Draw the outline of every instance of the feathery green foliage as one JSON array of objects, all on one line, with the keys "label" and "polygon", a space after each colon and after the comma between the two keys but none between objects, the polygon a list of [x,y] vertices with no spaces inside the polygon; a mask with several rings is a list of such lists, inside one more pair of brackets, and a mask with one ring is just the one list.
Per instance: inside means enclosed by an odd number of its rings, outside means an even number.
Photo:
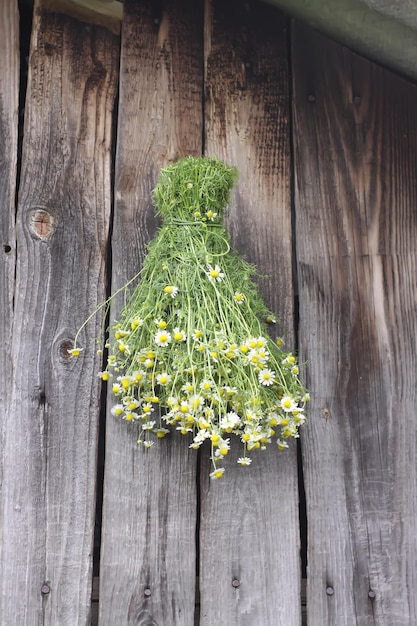
[{"label": "feathery green foliage", "polygon": [[[268,324],[274,324],[274,316],[266,307],[252,279],[257,270],[230,248],[229,235],[221,223],[224,211],[237,178],[237,170],[216,159],[187,157],[163,170],[153,194],[154,203],[164,222],[156,237],[149,245],[138,284],[124,306],[118,321],[111,329],[111,347],[106,370],[101,373],[104,380],[113,379],[112,390],[117,401],[112,410],[114,415],[141,425],[140,443],[150,448],[156,439],[175,429],[188,436],[190,447],[198,449],[206,439],[211,441],[213,469],[211,478],[220,478],[225,470],[220,465],[230,448],[230,435],[237,435],[242,443],[241,465],[250,465],[249,451],[264,448],[275,439],[279,449],[287,447],[287,439],[298,436],[298,428],[305,420],[304,407],[309,398],[299,379],[299,368],[294,355],[284,351],[281,340],[275,341],[268,335]],[[73,353],[80,353],[75,345]]]}]

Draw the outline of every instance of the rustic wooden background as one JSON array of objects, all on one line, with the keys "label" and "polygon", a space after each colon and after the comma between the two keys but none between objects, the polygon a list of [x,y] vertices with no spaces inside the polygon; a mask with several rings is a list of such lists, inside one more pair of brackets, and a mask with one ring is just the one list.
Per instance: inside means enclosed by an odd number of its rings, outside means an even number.
[{"label": "rustic wooden background", "polygon": [[[36,1],[32,26],[22,19],[20,33],[17,0],[0,2],[0,230],[2,238],[0,280],[0,398],[1,422],[0,623],[5,626],[83,626],[99,622],[101,626],[301,626],[301,579],[307,577],[308,626],[414,626],[417,622],[416,388],[417,284],[417,87],[301,26],[263,1],[126,0],[121,34],[46,10],[41,0]],[[298,347],[312,397],[309,424],[303,429],[298,467],[296,444],[282,454],[273,450],[260,454],[248,472],[234,466],[232,457],[222,482],[208,481],[208,456],[195,454],[175,435],[147,454],[137,446],[134,429],[106,414],[98,375],[101,365],[93,339],[102,321],[99,314],[80,337],[85,350],[77,361],[67,355],[77,329],[98,302],[138,270],[157,226],[149,197],[161,166],[186,154],[216,155],[239,167],[240,179],[227,222],[236,248],[270,277],[260,285],[268,303],[281,317],[289,346]],[[25,44],[32,28],[25,95]]]}]

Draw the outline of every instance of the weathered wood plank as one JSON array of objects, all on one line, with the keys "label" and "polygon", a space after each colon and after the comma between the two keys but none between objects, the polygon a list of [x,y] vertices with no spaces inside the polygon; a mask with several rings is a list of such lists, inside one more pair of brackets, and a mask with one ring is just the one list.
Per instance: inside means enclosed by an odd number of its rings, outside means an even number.
[{"label": "weathered wood plank", "polygon": [[10,408],[5,417],[3,500],[3,535],[4,551],[2,560],[1,621],[9,626],[88,625],[90,616],[95,494],[97,427],[99,401],[98,362],[92,340],[100,325],[100,317],[88,327],[81,340],[86,347],[79,360],[71,359],[68,351],[77,328],[105,294],[105,259],[110,210],[110,158],[112,111],[117,81],[118,39],[103,29],[87,27],[69,18],[45,13],[38,2],[35,7],[30,57],[21,176],[17,221],[18,264],[16,282],[12,364],[13,386]]},{"label": "weathered wood plank", "polygon": [[[100,626],[128,625],[191,626],[194,622],[196,492],[196,454],[188,450],[187,442],[174,434],[149,451],[137,445],[138,432],[132,426],[113,417],[109,414],[107,420],[102,549],[100,577]],[[113,292],[138,271],[146,252],[146,243],[155,235],[156,225],[150,195],[161,166],[186,154],[202,154],[202,6],[193,0],[159,2],[157,9],[151,0],[140,2],[126,1],[122,35],[119,120],[116,166],[115,211],[113,235]],[[121,303],[119,299],[111,316],[116,317]]]},{"label": "weathered wood plank", "polygon": [[[6,0],[0,4],[0,75],[0,253],[1,257],[0,270],[0,358],[0,484],[3,484],[3,449],[6,423],[5,418],[7,413],[11,387],[11,370],[10,366],[12,345],[11,336],[16,255],[15,250],[15,203],[17,164],[18,134],[19,72],[19,18],[17,0]],[[3,562],[2,518],[3,514],[4,502],[0,495],[0,563]]]},{"label": "weathered wood plank", "polygon": [[308,623],[333,626],[373,625],[410,626],[417,623],[416,583],[417,567],[416,419],[417,251],[416,176],[417,166],[417,88],[299,25],[294,32],[294,61],[296,193],[296,224],[300,295],[300,333],[303,358],[309,360],[309,384],[313,391],[312,415],[302,439],[307,498],[308,531]]},{"label": "weathered wood plank", "polygon": [[[269,305],[277,312],[288,330],[287,344],[293,343],[293,310],[288,83],[286,23],[283,15],[275,9],[256,2],[242,3],[213,0],[206,3],[206,99],[205,150],[210,155],[216,155],[237,166],[240,172],[240,183],[230,211],[228,224],[235,246],[269,278],[260,285]],[[210,462],[206,450],[202,450],[200,551],[201,555],[200,576],[201,625],[226,624],[253,626],[287,626],[301,624],[297,473],[295,446],[281,454],[275,447],[253,455],[253,464],[246,470],[235,463],[241,452],[238,444],[225,460],[226,472],[221,481],[211,482],[209,478]]]}]

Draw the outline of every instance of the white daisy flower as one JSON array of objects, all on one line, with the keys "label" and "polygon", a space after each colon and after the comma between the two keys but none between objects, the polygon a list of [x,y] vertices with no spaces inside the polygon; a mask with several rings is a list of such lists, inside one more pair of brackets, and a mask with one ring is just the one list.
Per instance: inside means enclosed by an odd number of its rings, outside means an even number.
[{"label": "white daisy flower", "polygon": [[122,386],[118,383],[114,383],[112,386],[112,393],[116,395],[120,394],[122,391]]},{"label": "white daisy flower", "polygon": [[237,464],[238,463],[243,466],[248,466],[251,464],[252,460],[248,457],[241,457],[237,460]]},{"label": "white daisy flower", "polygon": [[175,298],[178,293],[179,289],[177,286],[172,285],[168,285],[164,287],[163,291],[167,294],[171,296],[173,298]]},{"label": "white daisy flower", "polygon": [[204,379],[200,384],[200,389],[203,391],[210,391],[212,387],[212,383],[210,380],[206,379]]},{"label": "white daisy flower", "polygon": [[171,342],[172,338],[170,333],[164,330],[159,330],[156,334],[154,339],[156,344],[161,347],[163,347],[167,346]]},{"label": "white daisy flower", "polygon": [[264,386],[268,386],[272,385],[275,381],[275,374],[272,370],[265,368],[260,371],[258,375],[259,382]]},{"label": "white daisy flower", "polygon": [[220,427],[221,429],[226,431],[227,432],[232,432],[233,429],[240,423],[240,419],[237,413],[230,411],[220,421]]},{"label": "white daisy flower", "polygon": [[221,282],[225,275],[221,270],[221,268],[217,265],[216,264],[214,268],[210,265],[207,265],[207,269],[206,274],[211,282]]},{"label": "white daisy flower", "polygon": [[269,358],[269,355],[266,350],[262,349],[258,349],[256,350],[252,350],[248,353],[246,357],[246,361],[252,366],[257,367],[264,365]]},{"label": "white daisy flower", "polygon": [[240,292],[235,292],[234,297],[235,302],[240,305],[242,305],[243,304],[245,300],[245,296]]},{"label": "white daisy flower", "polygon": [[206,429],[201,429],[193,439],[193,445],[192,443],[190,447],[200,447],[205,440],[209,438],[210,438],[210,434],[208,430]]},{"label": "white daisy flower", "polygon": [[210,473],[210,478],[213,479],[219,479],[223,476],[225,469],[226,468],[216,468],[215,470]]},{"label": "white daisy flower", "polygon": [[174,340],[178,342],[182,342],[186,341],[186,333],[182,330],[181,330],[177,327],[176,327],[173,332],[173,336]]},{"label": "white daisy flower", "polygon": [[204,399],[201,395],[195,394],[197,395],[193,395],[189,398],[189,402],[190,408],[194,411],[198,411],[204,404]]},{"label": "white daisy flower", "polygon": [[170,432],[169,429],[163,428],[159,428],[155,431],[158,438],[164,438]]},{"label": "white daisy flower", "polygon": [[138,371],[134,371],[131,377],[133,383],[137,385],[140,385],[138,384],[143,383],[146,377],[146,373],[142,370],[136,370]]},{"label": "white daisy flower", "polygon": [[143,326],[144,320],[138,317],[135,317],[131,322],[131,327],[132,331],[136,330],[136,328]]},{"label": "white daisy flower", "polygon": [[143,414],[142,416],[144,417],[149,416],[153,411],[154,413],[154,408],[151,403],[148,402],[144,404],[142,408]]},{"label": "white daisy flower", "polygon": [[78,348],[74,347],[73,349],[68,349],[67,351],[70,356],[75,357],[79,356],[80,354],[83,350],[83,348]]},{"label": "white daisy flower", "polygon": [[171,380],[171,376],[166,372],[161,372],[163,373],[158,374],[156,378],[158,384],[162,386],[168,385]]},{"label": "white daisy flower", "polygon": [[298,408],[297,402],[291,396],[285,395],[287,396],[283,396],[280,402],[282,409],[286,412],[292,412],[297,410]]}]

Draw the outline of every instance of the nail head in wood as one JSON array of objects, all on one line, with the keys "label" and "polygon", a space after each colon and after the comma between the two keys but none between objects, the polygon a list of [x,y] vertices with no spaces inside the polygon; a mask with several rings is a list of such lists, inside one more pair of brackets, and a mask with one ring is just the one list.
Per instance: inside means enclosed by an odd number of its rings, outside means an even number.
[{"label": "nail head in wood", "polygon": [[50,586],[48,584],[44,583],[41,587],[41,591],[42,595],[48,595],[50,592]]},{"label": "nail head in wood", "polygon": [[376,596],[376,594],[373,590],[369,590],[368,595],[369,598],[373,600]]},{"label": "nail head in wood", "polygon": [[308,102],[313,103],[316,101],[316,98],[314,94],[309,94],[307,100],[308,98]]},{"label": "nail head in wood", "polygon": [[145,587],[144,592],[145,597],[150,597],[152,592],[150,588],[146,588]]},{"label": "nail head in wood", "polygon": [[330,596],[332,596],[334,593],[334,588],[330,586],[329,585],[326,589],[326,594]]},{"label": "nail head in wood", "polygon": [[238,579],[234,579],[232,582],[232,586],[235,588],[241,587],[240,586],[240,581]]}]

